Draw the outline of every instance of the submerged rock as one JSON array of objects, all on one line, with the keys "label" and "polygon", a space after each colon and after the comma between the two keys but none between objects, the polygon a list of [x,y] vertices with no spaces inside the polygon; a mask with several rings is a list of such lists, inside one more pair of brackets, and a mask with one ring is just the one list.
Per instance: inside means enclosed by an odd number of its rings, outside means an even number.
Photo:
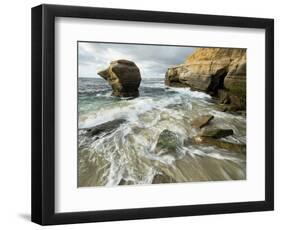
[{"label": "submerged rock", "polygon": [[173,154],[175,153],[177,148],[180,144],[180,143],[176,134],[173,132],[169,130],[165,129],[165,130],[160,133],[162,134],[160,134],[156,145],[155,152],[160,155],[166,154],[170,153]]},{"label": "submerged rock", "polygon": [[219,101],[219,103],[222,104],[228,104],[230,103],[229,92],[223,89],[219,89],[218,92],[218,96],[217,94]]},{"label": "submerged rock", "polygon": [[120,126],[120,124],[124,123],[127,120],[123,119],[117,119],[115,120],[109,121],[99,125],[95,126],[94,127],[85,129],[85,131],[87,131],[86,135],[89,136],[93,136],[97,135],[101,133],[106,133],[107,135],[111,133]]},{"label": "submerged rock", "polygon": [[200,136],[202,137],[206,137],[217,138],[215,139],[226,137],[232,135],[234,134],[232,133],[234,133],[232,129],[223,129],[216,128],[212,129],[205,129]]},{"label": "submerged rock", "polygon": [[136,97],[140,94],[138,89],[140,85],[141,79],[141,75],[139,69],[135,63],[131,61],[125,60],[117,60],[111,62],[108,68],[97,73],[99,75],[107,81],[112,88],[112,93],[114,96],[125,97]]},{"label": "submerged rock", "polygon": [[170,176],[162,172],[161,172],[157,174],[156,174],[153,179],[152,182],[152,184],[170,183],[175,183],[176,181]]},{"label": "submerged rock", "polygon": [[191,122],[191,126],[195,128],[201,128],[209,124],[209,122],[215,117],[212,115],[204,115],[202,116],[201,116],[195,119]]},{"label": "submerged rock", "polygon": [[[219,97],[220,102],[224,104],[235,104],[232,108],[234,110],[238,110],[245,109],[246,105],[246,49],[232,48],[198,48],[192,55],[188,57],[185,63],[183,64],[168,68],[165,78],[165,84],[174,87],[189,87],[192,89],[206,92],[214,96]],[[239,107],[237,104],[237,97],[240,98]],[[231,98],[231,96],[235,96],[236,98]],[[219,90],[223,90],[220,93]]]},{"label": "submerged rock", "polygon": [[233,143],[228,142],[214,138],[210,137],[198,136],[193,139],[193,143],[207,145],[212,145],[222,149],[229,150],[227,151],[239,153],[246,154],[246,146],[245,144],[241,144]]}]

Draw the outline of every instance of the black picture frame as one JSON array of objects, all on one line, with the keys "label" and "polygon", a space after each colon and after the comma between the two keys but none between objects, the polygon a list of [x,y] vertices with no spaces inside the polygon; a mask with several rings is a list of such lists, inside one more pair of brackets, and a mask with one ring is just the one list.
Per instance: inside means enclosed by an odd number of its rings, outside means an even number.
[{"label": "black picture frame", "polygon": [[[54,5],[40,5],[32,8],[32,206],[31,210],[33,222],[43,225],[65,224],[91,222],[125,220],[149,218],[156,218],[216,214],[274,210],[274,204],[274,23],[273,19],[239,17],[194,14],[162,12],[101,8]],[[55,17],[63,17],[97,19],[119,20],[145,22],[202,25],[265,29],[265,90],[266,94],[265,117],[265,144],[265,201],[211,204],[148,208],[129,209],[62,213],[55,213],[55,45]]]}]

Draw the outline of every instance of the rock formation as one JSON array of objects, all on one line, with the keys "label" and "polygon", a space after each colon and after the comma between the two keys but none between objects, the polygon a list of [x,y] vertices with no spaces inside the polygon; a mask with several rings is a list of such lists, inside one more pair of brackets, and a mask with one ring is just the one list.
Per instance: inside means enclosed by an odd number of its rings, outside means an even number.
[{"label": "rock formation", "polygon": [[111,62],[108,68],[97,73],[99,75],[107,81],[112,88],[112,93],[114,96],[125,97],[136,97],[140,94],[138,89],[141,81],[141,77],[139,69],[135,63],[131,61],[125,60],[117,60]]},{"label": "rock formation", "polygon": [[192,89],[206,92],[218,98],[222,104],[228,104],[227,110],[235,111],[238,110],[244,110],[246,106],[246,49],[234,48],[198,48],[192,55],[188,57],[185,63],[180,65],[169,68],[166,73],[165,82],[166,85],[174,87],[189,87]]},{"label": "rock formation", "polygon": [[219,138],[223,138],[234,134],[233,130],[231,129],[225,129],[213,128],[211,129],[206,129],[202,132],[201,136],[204,137],[209,137],[218,139]]},{"label": "rock formation", "polygon": [[209,122],[215,117],[212,115],[204,115],[200,116],[196,118],[191,122],[191,126],[195,128],[201,129],[203,127],[209,124]]}]

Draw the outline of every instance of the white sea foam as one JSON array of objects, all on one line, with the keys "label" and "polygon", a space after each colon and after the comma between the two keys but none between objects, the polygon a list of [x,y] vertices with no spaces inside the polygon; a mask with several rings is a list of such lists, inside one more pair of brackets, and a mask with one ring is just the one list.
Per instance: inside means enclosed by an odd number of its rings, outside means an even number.
[{"label": "white sea foam", "polygon": [[146,97],[138,98],[124,101],[124,104],[119,104],[112,107],[106,107],[99,109],[101,110],[91,112],[86,115],[80,117],[79,124],[79,128],[86,128],[95,126],[112,120],[119,119],[125,119],[129,121],[134,121],[138,120],[139,115],[151,110],[155,109],[162,110],[169,105],[178,104],[182,102],[181,96],[176,96],[168,98],[166,97],[159,100],[153,100],[152,98]]},{"label": "white sea foam", "polygon": [[104,93],[100,93],[96,94],[96,97],[105,97],[114,98],[114,95],[113,97],[111,92],[106,92]]},{"label": "white sea foam", "polygon": [[174,91],[181,94],[187,95],[194,98],[209,99],[211,98],[211,96],[203,92],[195,91],[190,90],[192,89],[186,88],[178,88],[172,87],[174,88],[168,88],[167,91]]},{"label": "white sea foam", "polygon": [[[246,123],[244,117],[216,111],[213,104],[211,104],[209,95],[201,92],[192,91],[187,88],[169,88],[166,93],[163,89],[161,95],[153,94],[153,90],[143,88],[165,88],[164,84],[155,82],[151,82],[151,84],[145,82],[142,86],[144,91],[147,90],[148,94],[129,100],[125,98],[119,99],[111,97],[111,92],[101,93],[97,96],[98,100],[96,102],[97,106],[87,109],[88,104],[84,104],[85,108],[79,118],[79,128],[92,127],[110,121],[118,119],[123,119],[127,120],[117,128],[109,133],[103,133],[89,141],[89,137],[84,135],[85,131],[79,132],[79,145],[85,141],[89,150],[93,152],[93,155],[98,154],[110,163],[110,167],[106,171],[103,178],[105,186],[111,186],[118,185],[121,181],[136,184],[151,184],[155,175],[159,173],[163,167],[169,170],[174,170],[178,172],[176,161],[183,159],[192,159],[194,169],[198,168],[198,174],[203,177],[211,180],[208,174],[208,168],[201,169],[200,159],[207,157],[213,158],[214,166],[219,174],[220,174],[227,180],[233,176],[226,171],[222,171],[221,165],[226,161],[232,161],[237,169],[237,173],[241,178],[245,177],[244,165],[245,160],[228,151],[212,147],[200,146],[185,141],[198,134],[198,130],[196,130],[190,126],[190,121],[201,115],[207,114],[211,114],[215,116],[210,125],[222,128],[230,128],[234,130],[234,135],[224,139],[236,143],[245,143],[245,127]],[[166,129],[175,133],[179,142],[175,152],[167,154],[160,154],[156,151],[156,147],[160,133]],[[102,97],[107,97],[104,106]],[[188,181],[190,179],[188,174],[187,178],[180,179]],[[179,178],[184,177],[181,174]]]}]

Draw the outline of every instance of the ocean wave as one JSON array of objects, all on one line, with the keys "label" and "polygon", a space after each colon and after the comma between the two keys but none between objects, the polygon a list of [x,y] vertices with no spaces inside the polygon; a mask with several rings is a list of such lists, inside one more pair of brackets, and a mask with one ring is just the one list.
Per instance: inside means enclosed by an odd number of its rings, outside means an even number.
[{"label": "ocean wave", "polygon": [[114,96],[112,96],[112,92],[108,91],[110,92],[106,91],[102,93],[98,93],[94,96],[99,97],[114,98]]},{"label": "ocean wave", "polygon": [[175,96],[173,97],[164,97],[159,100],[154,99],[149,97],[141,97],[130,100],[124,100],[121,102],[114,105],[102,108],[97,111],[93,111],[80,117],[79,122],[79,128],[87,128],[95,126],[112,120],[119,119],[125,119],[132,122],[138,120],[139,115],[155,109],[161,111],[166,107],[170,105],[176,105],[182,103],[182,98],[179,96]]}]

